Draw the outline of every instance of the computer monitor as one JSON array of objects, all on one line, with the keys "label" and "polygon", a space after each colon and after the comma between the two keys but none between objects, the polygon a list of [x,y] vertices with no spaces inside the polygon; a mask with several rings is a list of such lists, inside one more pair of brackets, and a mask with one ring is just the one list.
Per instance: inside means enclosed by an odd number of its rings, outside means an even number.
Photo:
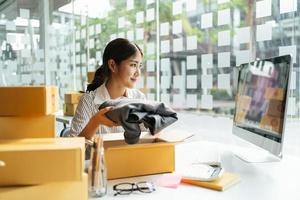
[{"label": "computer monitor", "polygon": [[[285,55],[283,56],[275,57],[243,64],[238,67],[237,94],[235,104],[235,111],[233,123],[233,134],[259,147],[267,151],[256,151],[253,149],[249,149],[245,151],[240,149],[233,151],[237,156],[248,162],[262,162],[278,160],[282,159],[282,151],[287,114],[288,94],[289,85],[292,67],[290,55]],[[279,159],[269,159],[274,157]]]}]

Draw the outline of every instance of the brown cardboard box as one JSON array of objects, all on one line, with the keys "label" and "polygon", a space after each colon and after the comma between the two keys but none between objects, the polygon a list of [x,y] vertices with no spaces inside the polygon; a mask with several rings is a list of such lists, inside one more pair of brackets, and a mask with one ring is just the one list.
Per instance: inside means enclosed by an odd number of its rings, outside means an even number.
[{"label": "brown cardboard box", "polygon": [[87,72],[87,81],[88,83],[92,83],[92,82],[94,78],[95,72]]},{"label": "brown cardboard box", "polygon": [[274,99],[283,101],[285,93],[285,90],[282,88],[266,88],[264,97],[267,99]]},{"label": "brown cardboard box", "polygon": [[54,86],[21,86],[19,87],[0,87],[0,116],[28,116],[47,115],[52,114],[58,110],[58,88]]},{"label": "brown cardboard box", "polygon": [[277,133],[281,133],[282,132],[283,120],[282,118],[274,117],[268,115],[264,115],[261,120],[260,125],[261,128],[267,129],[273,131]]},{"label": "brown cardboard box", "polygon": [[142,133],[139,144],[129,145],[124,142],[124,138],[123,133],[114,133],[112,134],[105,134],[104,137],[105,158],[107,170],[107,175],[108,179],[113,179],[127,177],[146,175],[153,174],[170,172],[174,171],[175,165],[175,161],[174,148],[175,142],[178,142],[192,135],[189,133],[180,135],[179,133],[176,137],[176,133],[167,133],[163,135],[159,138],[154,138],[154,136],[151,136],[146,133]]},{"label": "brown cardboard box", "polygon": [[22,116],[6,117],[0,117],[0,139],[10,139],[33,138],[54,138],[56,134],[55,123],[55,115],[46,115],[44,116],[34,116],[26,117]]},{"label": "brown cardboard box", "polygon": [[82,180],[82,174],[84,171],[84,138],[78,138],[59,138],[37,139],[9,140],[0,140],[0,160],[4,162],[6,166],[0,167],[0,186],[29,185],[38,184],[42,184],[50,182],[67,181],[77,181]]},{"label": "brown cardboard box", "polygon": [[65,93],[64,98],[65,103],[68,104],[78,104],[80,100],[81,96],[85,93],[77,92],[67,92],[69,93]]},{"label": "brown cardboard box", "polygon": [[270,116],[282,118],[284,114],[284,112],[283,105],[281,100],[271,99],[269,101],[268,108],[266,114]]},{"label": "brown cardboard box", "polygon": [[48,183],[40,185],[11,187],[0,187],[0,200],[18,200],[22,199],[27,200],[88,200],[88,178],[87,174],[83,173],[82,176],[82,180],[76,181],[70,181],[56,182]]},{"label": "brown cardboard box", "polygon": [[66,103],[65,105],[64,103],[63,112],[64,110],[64,115],[69,116],[74,116],[76,111],[76,109],[78,105],[79,104],[70,104]]}]

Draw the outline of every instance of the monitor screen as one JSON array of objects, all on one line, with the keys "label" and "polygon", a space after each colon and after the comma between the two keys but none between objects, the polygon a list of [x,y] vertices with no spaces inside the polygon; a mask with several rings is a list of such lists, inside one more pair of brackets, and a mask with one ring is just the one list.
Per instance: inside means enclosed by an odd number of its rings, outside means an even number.
[{"label": "monitor screen", "polygon": [[[260,139],[271,140],[279,144],[282,142],[286,109],[287,105],[287,93],[289,84],[291,65],[291,55],[286,55],[252,62],[243,64],[239,67],[236,101],[236,107],[234,119],[234,126],[244,131],[248,139],[250,137],[261,136]],[[256,145],[259,145],[265,143],[258,139],[251,141],[258,141]],[[276,150],[277,154],[280,150]]]}]

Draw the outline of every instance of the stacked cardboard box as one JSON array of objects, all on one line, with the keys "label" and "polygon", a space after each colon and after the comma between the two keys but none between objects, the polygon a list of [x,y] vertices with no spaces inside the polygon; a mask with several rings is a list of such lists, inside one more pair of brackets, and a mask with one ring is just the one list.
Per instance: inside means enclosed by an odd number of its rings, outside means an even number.
[{"label": "stacked cardboard box", "polygon": [[284,89],[282,88],[267,88],[264,96],[266,100],[267,98],[268,103],[268,107],[265,113],[262,117],[260,124],[260,127],[276,132],[280,134],[282,131],[283,120],[284,112],[283,102],[284,98]]},{"label": "stacked cardboard box", "polygon": [[64,102],[64,115],[70,116],[74,116],[79,102],[81,97],[84,93],[80,92],[69,92],[64,95],[65,104]]},{"label": "stacked cardboard box", "polygon": [[0,199],[7,199],[11,200],[18,199],[49,199],[63,200],[68,199],[77,200],[84,200],[88,198],[87,191],[87,176],[84,172],[84,138],[41,138],[39,139],[3,140],[0,140],[0,157],[3,164],[0,168]]},{"label": "stacked cardboard box", "polygon": [[93,80],[95,75],[95,72],[87,72],[87,83],[92,83]]},{"label": "stacked cardboard box", "polygon": [[44,138],[55,137],[55,117],[54,113],[58,110],[58,91],[57,87],[53,86],[22,86],[20,87],[0,87],[0,139],[9,139],[32,138]]}]

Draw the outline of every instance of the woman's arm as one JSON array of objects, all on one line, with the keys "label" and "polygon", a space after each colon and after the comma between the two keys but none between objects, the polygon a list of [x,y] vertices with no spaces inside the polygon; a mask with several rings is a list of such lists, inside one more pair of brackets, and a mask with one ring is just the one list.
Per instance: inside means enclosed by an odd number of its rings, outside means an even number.
[{"label": "woman's arm", "polygon": [[99,125],[104,125],[110,127],[117,126],[117,124],[110,120],[105,116],[105,113],[112,109],[112,107],[106,107],[102,109],[93,116],[92,116],[87,124],[78,136],[81,137],[85,137],[86,139],[90,139],[95,135]]}]

